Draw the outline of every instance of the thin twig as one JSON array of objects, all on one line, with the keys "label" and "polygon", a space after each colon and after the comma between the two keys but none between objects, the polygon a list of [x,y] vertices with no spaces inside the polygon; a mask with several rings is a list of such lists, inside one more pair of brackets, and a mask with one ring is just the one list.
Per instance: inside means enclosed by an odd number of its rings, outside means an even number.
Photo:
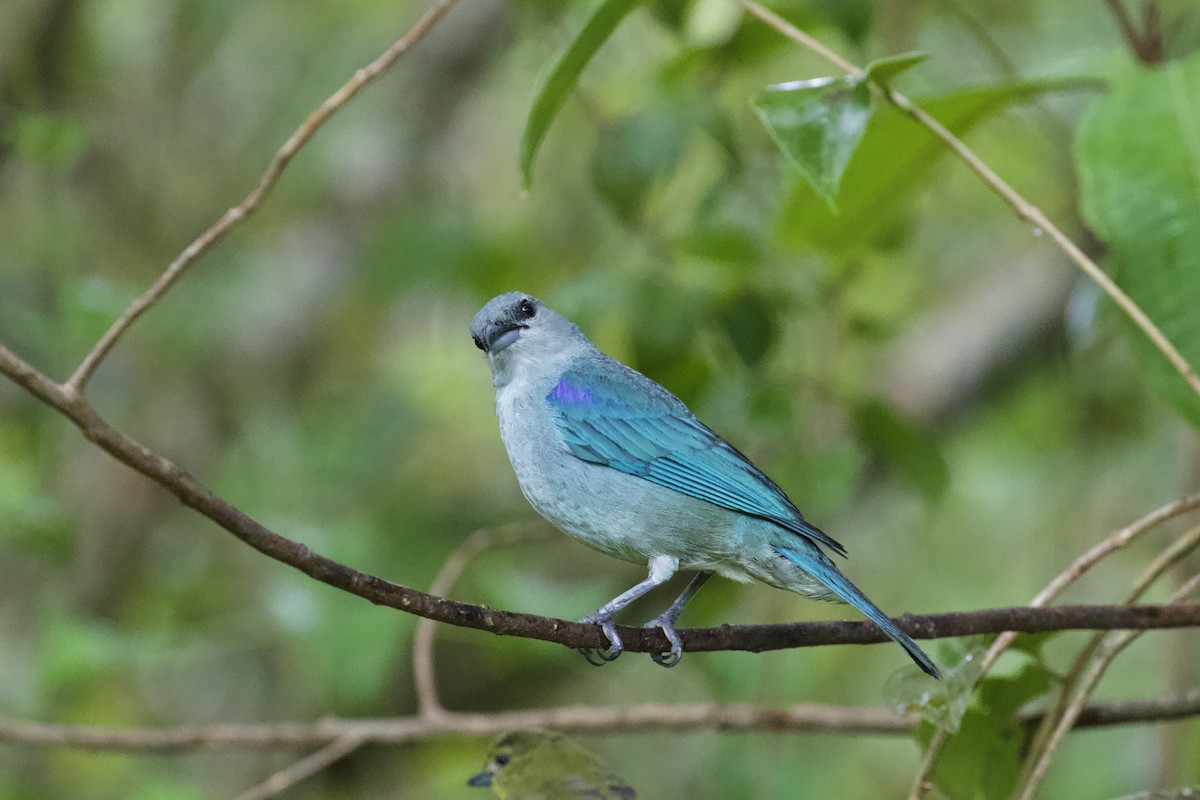
[{"label": "thin twig", "polygon": [[1181,787],[1172,789],[1148,790],[1129,795],[1125,795],[1113,800],[1195,800],[1200,797],[1200,785],[1189,787]]},{"label": "thin twig", "polygon": [[[1055,751],[1067,733],[1073,728],[1086,700],[1091,696],[1110,665],[1121,652],[1140,635],[1142,631],[1121,631],[1112,635],[1098,651],[1087,672],[1078,682],[1078,688],[1071,702],[1060,716],[1056,725],[1040,753],[1031,754],[1031,767],[1027,776],[1014,795],[1017,800],[1032,800],[1039,787]],[[1200,574],[1196,574],[1173,595],[1173,600],[1181,600],[1195,591],[1200,584]],[[1052,720],[1054,716],[1047,716],[1043,723]]]},{"label": "thin twig", "polygon": [[[1019,218],[1033,224],[1035,232],[1045,232],[1073,262],[1110,297],[1164,355],[1196,394],[1200,396],[1200,376],[1154,323],[1130,297],[1035,205],[1029,202],[998,175],[958,138],[935,119],[902,94],[888,87],[880,87],[893,105],[944,142],[990,187],[1013,208]],[[860,76],[862,70],[779,16],[752,0],[735,0],[745,9],[788,38],[817,53],[848,73]]]},{"label": "thin twig", "polygon": [[[1138,635],[1141,631],[1124,631],[1109,638],[1109,644],[1102,646],[1106,634],[1098,634],[1085,646],[1064,683],[1064,689],[1056,706],[1042,722],[1030,748],[1014,799],[1032,800],[1061,741],[1073,726],[1075,720],[1113,659]],[[1144,569],[1134,582],[1124,602],[1133,604],[1164,573],[1200,546],[1200,525],[1174,541]],[[1180,602],[1194,591],[1200,580],[1200,575],[1196,575],[1179,589],[1171,598],[1171,603]]]},{"label": "thin twig", "polygon": [[1109,8],[1117,23],[1123,38],[1131,51],[1140,62],[1147,65],[1154,65],[1160,63],[1163,57],[1163,34],[1157,4],[1149,0],[1143,4],[1143,29],[1139,31],[1129,16],[1121,0],[1106,0]]},{"label": "thin twig", "polygon": [[[1003,79],[1012,82],[1018,81],[1022,77],[1016,64],[1008,55],[986,26],[967,5],[963,0],[939,0],[950,15],[957,19],[980,46],[999,70]],[[1047,106],[1043,97],[1039,96],[1031,101],[1045,125],[1055,131],[1059,142],[1069,142],[1073,138],[1071,129],[1062,118]]]},{"label": "thin twig", "polygon": [[[1030,607],[1045,607],[1108,555],[1126,547],[1142,535],[1169,520],[1200,508],[1200,492],[1162,506],[1127,526],[1114,532],[1079,556],[1031,600]],[[926,749],[922,763],[907,800],[920,800],[929,788],[931,776],[944,745],[951,735],[944,729],[938,729]],[[1004,632],[999,635],[986,652],[980,663],[980,671],[976,682],[981,681],[1018,636],[1013,632]]]},{"label": "thin twig", "polygon": [[262,783],[236,796],[233,800],[267,800],[321,771],[337,761],[358,749],[364,743],[362,739],[352,736],[345,736],[334,740],[325,746],[286,768],[275,773]]},{"label": "thin twig", "polygon": [[[1135,722],[1155,722],[1174,721],[1200,715],[1200,688],[1195,688],[1175,697],[1160,699],[1092,704],[1084,708],[1076,720],[1076,728],[1100,727]],[[1022,718],[1032,723],[1041,719],[1045,712],[1022,714]]]},{"label": "thin twig", "polygon": [[[415,716],[383,719],[351,719],[329,718],[309,723],[283,722],[256,724],[187,725],[173,728],[139,728],[87,725],[62,725],[0,719],[0,741],[31,746],[60,747],[102,752],[137,752],[174,753],[207,750],[289,749],[299,747],[318,747],[349,738],[372,744],[393,745],[446,736],[490,736],[516,728],[551,728],[575,734],[610,735],[629,733],[746,732],[834,733],[844,735],[909,735],[917,721],[916,716],[900,717],[882,708],[803,704],[780,708],[766,708],[740,703],[727,704],[705,703],[676,705],[650,704],[623,707],[583,706],[484,713],[445,712],[434,721]],[[1093,704],[1085,707],[1076,722],[1079,729],[1143,723],[1157,723],[1200,716],[1200,687],[1175,697]],[[1020,715],[1029,725],[1038,722],[1045,713],[1032,711]]]},{"label": "thin twig", "polygon": [[349,80],[313,111],[277,151],[255,187],[242,202],[230,209],[213,225],[184,249],[158,278],[108,329],[86,355],[65,385],[72,393],[81,394],[95,371],[128,328],[169,290],[188,268],[223,238],[233,226],[254,212],[279,179],[291,160],[329,118],[387,69],[402,55],[425,36],[432,28],[455,4],[457,0],[441,0],[428,10],[409,31],[371,63],[357,70]]},{"label": "thin twig", "polygon": [[[1018,786],[1023,788],[1031,781],[1040,781],[1041,775],[1033,775],[1039,770],[1043,773],[1048,766],[1051,754],[1069,726],[1064,721],[1072,704],[1078,706],[1085,702],[1090,694],[1080,696],[1077,689],[1088,666],[1104,642],[1107,632],[1101,631],[1091,637],[1080,650],[1061,683],[1061,689],[1056,703],[1043,720],[1028,746],[1026,760]],[[1138,600],[1160,576],[1190,553],[1200,542],[1200,525],[1174,541],[1137,576],[1122,604],[1130,605]]]},{"label": "thin twig", "polygon": [[[468,564],[483,551],[495,546],[546,537],[550,532],[545,526],[533,527],[526,523],[516,523],[507,526],[477,530],[470,535],[451,553],[430,585],[429,594],[443,596],[448,594]],[[444,714],[445,710],[438,699],[433,654],[433,646],[436,624],[428,618],[420,618],[415,632],[413,651],[413,669],[418,705],[418,716],[428,719],[435,719]]]},{"label": "thin twig", "polygon": [[850,75],[857,76],[862,74],[863,70],[816,38],[811,36],[771,10],[752,0],[737,0],[746,10],[783,35],[822,57]]},{"label": "thin twig", "polygon": [[1128,14],[1121,0],[1106,0],[1106,4],[1116,21],[1122,37],[1131,51],[1136,55],[1140,55],[1140,36]]}]

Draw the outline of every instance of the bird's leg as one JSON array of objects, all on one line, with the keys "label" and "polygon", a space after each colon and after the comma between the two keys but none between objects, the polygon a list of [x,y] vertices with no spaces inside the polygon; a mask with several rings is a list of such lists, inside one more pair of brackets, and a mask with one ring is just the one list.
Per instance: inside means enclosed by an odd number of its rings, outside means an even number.
[{"label": "bird's leg", "polygon": [[644,628],[659,627],[671,644],[671,653],[651,653],[652,660],[659,665],[670,668],[678,664],[682,656],[682,642],[674,627],[674,623],[686,605],[712,575],[712,572],[698,572],[670,606],[660,615],[644,624]]},{"label": "bird's leg", "polygon": [[619,657],[623,651],[623,644],[617,632],[613,618],[635,600],[669,580],[677,567],[679,560],[664,556],[660,556],[650,560],[648,577],[636,585],[607,603],[596,611],[580,620],[580,624],[599,624],[609,642],[608,650],[594,652],[589,648],[580,648],[579,652],[594,666],[600,666]]}]

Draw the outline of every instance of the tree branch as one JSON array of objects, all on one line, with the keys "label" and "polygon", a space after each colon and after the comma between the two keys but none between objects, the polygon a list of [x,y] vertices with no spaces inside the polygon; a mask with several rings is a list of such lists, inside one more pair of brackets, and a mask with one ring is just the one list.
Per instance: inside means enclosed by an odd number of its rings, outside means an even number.
[{"label": "tree branch", "polygon": [[1157,4],[1151,0],[1145,0],[1142,7],[1143,17],[1141,31],[1137,28],[1128,14],[1121,0],[1106,0],[1108,6],[1117,23],[1122,36],[1130,50],[1139,61],[1148,66],[1153,66],[1162,63],[1164,52],[1163,32]]},{"label": "tree branch", "polygon": [[[1083,651],[1066,679],[1060,700],[1040,724],[1038,733],[1030,747],[1014,798],[1032,800],[1044,777],[1058,745],[1070,730],[1108,668],[1119,653],[1143,632],[1134,629],[1106,634],[1097,634]],[[1200,543],[1200,527],[1195,527],[1187,534],[1174,542],[1138,576],[1126,601],[1133,602],[1168,568],[1182,559]],[[1181,601],[1195,591],[1200,582],[1200,574],[1196,574],[1171,596],[1172,601]],[[1073,693],[1068,701],[1068,691]]]},{"label": "tree branch", "polygon": [[333,741],[286,768],[273,774],[266,780],[254,787],[236,796],[233,800],[267,800],[319,772],[358,749],[364,743],[361,739],[351,736],[344,736]]},{"label": "tree branch", "polygon": [[[187,471],[116,430],[83,398],[81,388],[95,367],[139,311],[118,322],[76,372],[68,382],[59,385],[0,344],[0,372],[72,421],[87,439],[118,460],[166,488],[184,504],[202,514],[259,551],[315,579],[368,600],[436,621],[508,635],[551,641],[572,648],[605,647],[606,640],[599,628],[547,617],[493,610],[421,592],[344,566],[270,530],[212,492]],[[1200,626],[1200,606],[1145,606],[1137,607],[1079,606],[1048,609],[1014,608],[899,618],[898,623],[912,636],[923,639],[1007,631],[1038,632],[1079,628],[1097,629]],[[831,644],[866,644],[886,641],[886,637],[868,621],[736,626],[681,631],[686,650],[693,652],[724,650],[760,651]],[[286,144],[259,186],[269,188],[298,147],[311,137],[319,125],[416,41],[448,10],[454,0],[442,0],[403,38],[322,105]],[[622,635],[630,652],[661,652],[667,644],[660,630],[622,627]],[[802,33],[750,1],[746,7],[786,32]],[[168,284],[148,298],[153,303],[179,274],[182,267],[164,272]],[[837,55],[809,43],[843,66]],[[249,198],[251,209],[261,198],[261,192]],[[186,257],[184,267],[204,250]]]},{"label": "tree branch", "polygon": [[441,0],[428,10],[409,31],[370,64],[356,71],[348,81],[316,108],[277,151],[256,186],[242,202],[227,211],[219,220],[184,249],[158,278],[109,328],[86,355],[65,385],[75,394],[81,394],[93,374],[127,329],[171,288],[191,265],[211,249],[239,222],[252,214],[277,182],[290,161],[328,119],[389,67],[414,44],[421,40],[458,0]]},{"label": "tree branch", "polygon": [[[764,708],[742,703],[724,704],[706,703],[677,705],[647,704],[618,707],[564,707],[475,714],[449,711],[435,720],[412,717],[381,719],[351,719],[329,718],[310,723],[219,724],[156,728],[51,724],[14,720],[0,720],[0,740],[28,745],[65,747],[97,751],[167,753],[212,749],[282,749],[325,746],[339,741],[392,745],[444,736],[491,736],[516,728],[552,728],[575,734],[609,735],[633,732],[683,733],[704,731],[750,732],[833,733],[852,735],[908,735],[916,723],[916,717],[899,717],[884,709],[814,704],[800,704],[783,708]],[[1084,708],[1075,723],[1079,729],[1186,719],[1200,715],[1200,687],[1176,697],[1093,704]],[[1044,712],[1022,712],[1021,717],[1031,725],[1040,721]]]},{"label": "tree branch", "polygon": [[[552,533],[547,525],[536,527],[519,523],[500,527],[477,530],[465,539],[449,556],[429,588],[431,594],[443,596],[447,595],[469,562],[480,553],[494,546],[546,538]],[[436,625],[429,618],[421,618],[416,627],[413,648],[413,674],[419,716],[428,719],[437,718],[447,712],[438,699],[433,650]]]},{"label": "tree branch", "polygon": [[[1114,532],[1079,556],[1059,574],[1031,600],[1030,607],[1044,607],[1110,554],[1124,548],[1149,531],[1169,520],[1200,508],[1200,494],[1194,494],[1177,501],[1163,505],[1129,525]],[[942,748],[951,735],[946,729],[939,729],[931,739],[909,795],[909,800],[921,800],[929,785],[928,780],[937,762]],[[994,640],[981,661],[977,683],[985,677],[1003,653],[1016,640],[1016,632],[1004,632]]]},{"label": "tree branch", "polygon": [[[554,642],[573,649],[605,647],[607,640],[598,627],[542,616],[496,610],[435,596],[342,565],[274,532],[225,501],[182,468],[126,436],[108,424],[90,404],[68,386],[56,384],[0,344],[0,372],[66,416],[92,442],[118,460],[167,489],[185,505],[197,511],[260,552],[319,581],[375,603],[441,622],[493,633]],[[927,615],[904,615],[896,620],[913,638],[928,639],[1007,631],[1038,632],[1077,629],[1200,627],[1200,605],[1168,606],[1067,606],[1038,609],[1021,607]],[[832,644],[871,644],[889,641],[871,622],[839,621],[720,627],[679,631],[687,652],[738,650],[755,652]],[[670,647],[660,629],[619,627],[627,652],[661,652]]]}]

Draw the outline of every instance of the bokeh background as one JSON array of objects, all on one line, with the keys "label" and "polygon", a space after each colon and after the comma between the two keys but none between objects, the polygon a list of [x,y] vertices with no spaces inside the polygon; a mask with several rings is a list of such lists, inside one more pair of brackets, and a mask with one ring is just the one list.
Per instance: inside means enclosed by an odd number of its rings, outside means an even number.
[{"label": "bokeh background", "polygon": [[[1092,286],[958,163],[933,155],[875,194],[855,219],[834,218],[780,157],[749,105],[766,84],[830,74],[831,69],[723,1],[660,2],[635,11],[596,57],[551,129],[525,192],[517,168],[518,145],[535,85],[586,18],[593,3],[470,0],[320,131],[262,206],[135,326],[95,377],[89,395],[108,419],[274,529],[355,568],[421,589],[472,530],[536,519],[520,495],[497,434],[488,369],[466,332],[471,315],[492,295],[519,287],[575,320],[605,350],[664,384],[765,469],[812,519],[851,550],[846,573],[891,614],[1021,605],[1091,542],[1198,485],[1194,434],[1146,385],[1122,324]],[[7,0],[0,8],[0,341],[60,380],[171,258],[252,188],[271,155],[310,110],[402,33],[428,4],[380,0],[232,3],[203,0]],[[415,619],[325,587],[254,552],[85,442],[63,419],[6,382],[0,384],[0,717],[149,726],[413,713],[411,658]],[[898,82],[909,95],[946,100],[969,88],[1044,79],[1058,88],[991,104],[970,125],[971,146],[1095,254],[1100,250],[1080,221],[1071,145],[1078,118],[1125,47],[1103,3],[1056,0],[815,0],[777,4],[789,17],[858,61],[918,48],[933,56]],[[441,626],[436,653],[445,705],[461,711],[648,702],[887,703],[886,680],[908,662],[896,646],[692,655],[668,673],[635,654],[597,671],[562,647]],[[902,797],[920,760],[917,744],[900,736],[644,734],[586,740],[647,798]],[[111,754],[0,744],[0,798],[205,800],[233,796],[297,757],[291,753]],[[645,573],[559,537],[495,550],[473,561],[452,596],[500,608],[578,619]],[[1045,797],[1101,797],[1200,780],[1200,726],[1182,723],[1074,734],[1057,759]],[[399,748],[367,747],[284,796],[298,798],[477,798],[464,780],[482,765],[485,739],[447,738]],[[1147,634],[1115,665],[1100,698],[1159,696],[1200,680],[1194,632]],[[715,582],[688,609],[685,625],[853,617],[775,590]],[[1113,602],[1176,527],[1156,534],[1074,586],[1066,601]],[[1177,52],[1194,47],[1200,16],[1184,2],[1163,3]],[[1047,641],[1048,661],[1062,669],[1079,636]],[[961,647],[933,644],[935,659],[952,664]],[[651,617],[670,592],[637,611]]]}]

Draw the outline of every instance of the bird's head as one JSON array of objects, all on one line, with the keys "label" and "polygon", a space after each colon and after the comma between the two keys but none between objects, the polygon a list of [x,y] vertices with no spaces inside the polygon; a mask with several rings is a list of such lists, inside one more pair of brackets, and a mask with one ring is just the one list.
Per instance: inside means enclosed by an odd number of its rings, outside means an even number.
[{"label": "bird's head", "polygon": [[570,359],[592,345],[573,323],[547,307],[538,299],[522,292],[512,291],[493,298],[476,314],[471,323],[471,335],[476,345],[487,354],[496,386],[501,387],[525,367],[548,369],[561,360]]},{"label": "bird's head", "polygon": [[636,800],[636,792],[606,767],[597,758],[561,733],[547,731],[515,730],[500,735],[489,750],[486,768],[469,779],[468,785],[478,787],[489,786],[500,800],[520,800],[524,798],[552,798],[556,800]]},{"label": "bird's head", "polygon": [[496,786],[500,790],[508,783],[515,783],[536,767],[539,752],[545,750],[547,755],[553,755],[552,751],[562,740],[561,736],[545,732],[525,730],[516,730],[502,735],[494,742],[487,756],[488,760],[484,770],[468,779],[468,785],[474,787]]}]

